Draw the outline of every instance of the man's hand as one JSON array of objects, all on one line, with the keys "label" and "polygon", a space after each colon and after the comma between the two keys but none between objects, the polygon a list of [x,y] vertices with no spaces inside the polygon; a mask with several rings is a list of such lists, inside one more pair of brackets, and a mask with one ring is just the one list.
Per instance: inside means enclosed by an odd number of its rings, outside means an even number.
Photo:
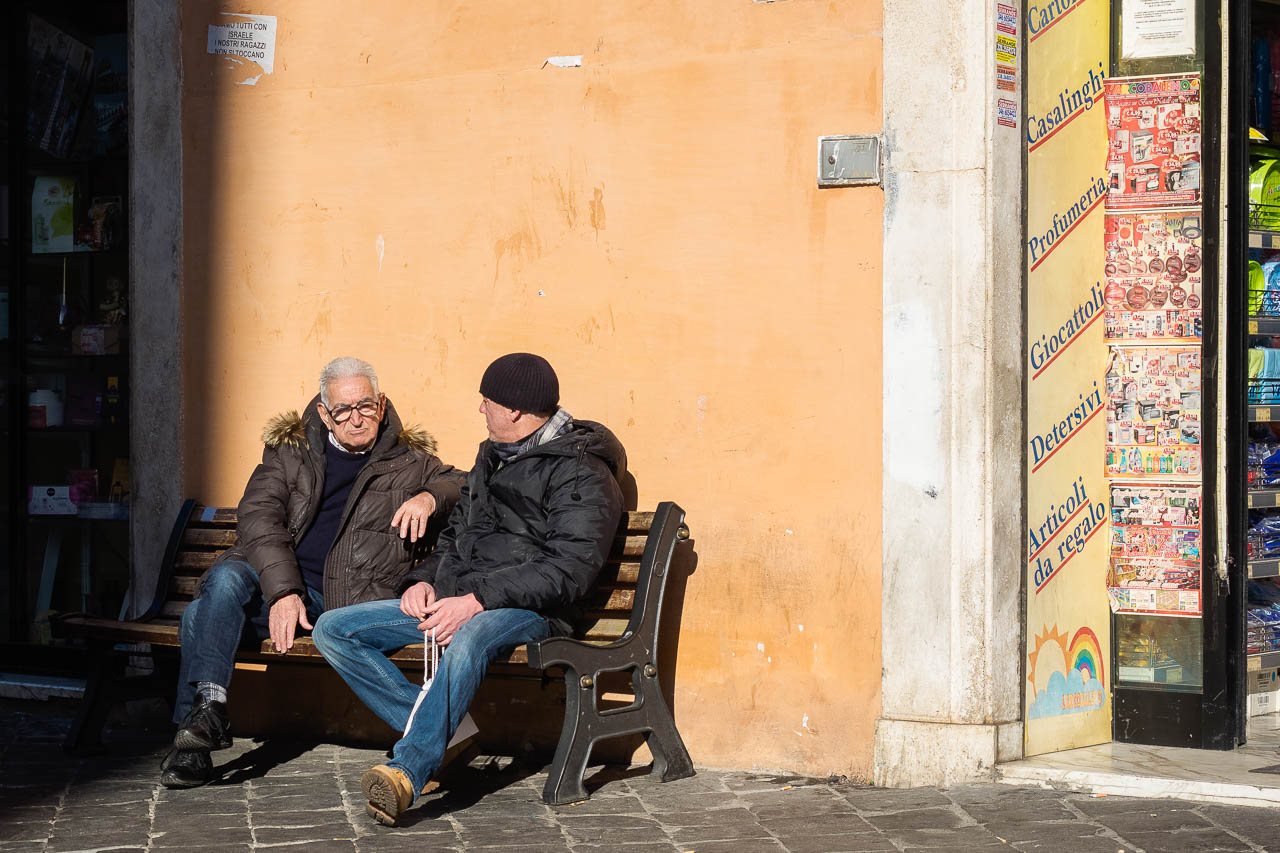
[{"label": "man's hand", "polygon": [[426,581],[416,583],[405,591],[400,602],[400,609],[404,614],[421,620],[425,619],[429,607],[435,603],[436,599],[434,588]]},{"label": "man's hand", "polygon": [[424,492],[402,503],[391,521],[390,527],[399,528],[399,534],[402,539],[408,536],[411,542],[415,543],[425,534],[429,517],[433,514],[436,508],[435,498],[429,492]]},{"label": "man's hand", "polygon": [[307,618],[306,609],[299,595],[291,594],[278,600],[271,605],[269,613],[269,633],[276,651],[282,653],[288,652],[292,648],[296,628],[300,625],[310,631],[313,627]]},{"label": "man's hand", "polygon": [[417,628],[429,636],[434,628],[436,642],[441,645],[448,645],[457,631],[473,617],[484,609],[472,592],[466,595],[439,599],[425,609],[428,616]]}]

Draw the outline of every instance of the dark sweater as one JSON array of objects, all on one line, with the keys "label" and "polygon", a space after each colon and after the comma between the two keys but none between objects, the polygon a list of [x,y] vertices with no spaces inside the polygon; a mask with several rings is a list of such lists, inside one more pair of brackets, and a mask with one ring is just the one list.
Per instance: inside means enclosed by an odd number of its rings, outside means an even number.
[{"label": "dark sweater", "polygon": [[349,453],[334,446],[332,442],[325,441],[325,472],[321,499],[314,521],[299,543],[295,551],[302,577],[307,587],[321,592],[324,588],[324,567],[327,556],[338,534],[340,521],[354,482],[370,455]]}]

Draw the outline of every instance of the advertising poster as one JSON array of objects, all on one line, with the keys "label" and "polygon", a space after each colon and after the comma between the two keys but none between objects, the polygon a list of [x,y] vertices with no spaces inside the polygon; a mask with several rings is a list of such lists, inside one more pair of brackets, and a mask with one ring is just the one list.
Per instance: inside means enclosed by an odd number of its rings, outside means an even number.
[{"label": "advertising poster", "polygon": [[1198,205],[1201,198],[1201,139],[1200,84],[1198,74],[1113,78],[1105,82],[1105,97],[1109,143],[1107,162],[1108,179],[1108,210]]},{"label": "advertising poster", "polygon": [[1024,664],[1025,754],[1033,755],[1106,742],[1111,736],[1110,613],[1107,594],[1110,516],[1104,471],[1106,342],[1104,335],[1105,281],[1102,251],[1107,187],[1107,129],[1103,93],[1109,47],[1109,5],[1101,0],[1080,0],[1072,4],[1040,4],[1023,7],[1025,110],[1021,126],[1026,146],[1026,299],[1028,342],[1026,351],[1027,487],[1026,643]]},{"label": "advertising poster", "polygon": [[1201,216],[1198,209],[1191,211],[1159,211],[1108,213],[1105,218],[1104,233],[1105,247],[1104,334],[1108,341],[1200,342],[1202,335],[1202,283]]},{"label": "advertising poster", "polygon": [[1195,477],[1200,476],[1201,410],[1201,351],[1199,347],[1112,347],[1106,376],[1106,472],[1108,477],[1127,479]]},{"label": "advertising poster", "polygon": [[1108,591],[1112,608],[1115,612],[1198,617],[1201,611],[1201,487],[1145,484],[1114,484],[1111,490],[1111,568],[1108,579]]}]

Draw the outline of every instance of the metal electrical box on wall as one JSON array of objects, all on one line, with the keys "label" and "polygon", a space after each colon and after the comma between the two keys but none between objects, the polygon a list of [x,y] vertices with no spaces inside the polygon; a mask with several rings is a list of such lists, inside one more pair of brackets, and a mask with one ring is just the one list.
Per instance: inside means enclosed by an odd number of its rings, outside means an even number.
[{"label": "metal electrical box on wall", "polygon": [[858,135],[819,136],[818,145],[818,187],[836,187],[880,184],[880,141],[878,136]]}]

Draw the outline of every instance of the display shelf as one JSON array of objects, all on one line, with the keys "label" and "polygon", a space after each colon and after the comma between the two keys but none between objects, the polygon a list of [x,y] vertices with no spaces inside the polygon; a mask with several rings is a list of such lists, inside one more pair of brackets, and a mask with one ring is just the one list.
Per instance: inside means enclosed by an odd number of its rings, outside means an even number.
[{"label": "display shelf", "polygon": [[1280,507],[1280,489],[1262,489],[1247,492],[1247,507],[1251,509],[1259,509]]},{"label": "display shelf", "polygon": [[1280,317],[1270,317],[1250,316],[1247,321],[1247,333],[1251,335],[1280,335]]},{"label": "display shelf", "polygon": [[70,365],[82,365],[86,363],[104,363],[110,360],[127,358],[127,353],[80,354],[68,353],[60,354],[34,353],[28,350],[27,357],[29,365],[37,363],[41,366],[63,363]]},{"label": "display shelf", "polygon": [[49,154],[41,149],[28,145],[25,150],[25,158],[27,167],[33,170],[68,169],[73,169],[85,166],[106,165],[118,167],[127,167],[128,161],[127,152],[120,152],[94,155],[59,158]]},{"label": "display shelf", "polygon": [[1275,577],[1280,577],[1280,559],[1260,559],[1248,561],[1248,578],[1255,579]]},{"label": "display shelf", "polygon": [[1256,229],[1249,230],[1249,248],[1258,249],[1280,249],[1280,231]]},{"label": "display shelf", "polygon": [[1250,405],[1248,408],[1248,417],[1250,422],[1261,423],[1276,421],[1280,421],[1280,406],[1258,406]]},{"label": "display shelf", "polygon": [[[26,253],[31,259],[40,259],[45,258],[54,259],[71,258],[83,256],[87,257],[121,255],[127,251],[127,246],[121,245],[116,245],[106,249],[90,249],[86,248],[63,251],[32,252],[28,249]],[[1280,239],[1280,233],[1276,236]]]},{"label": "display shelf", "polygon": [[28,427],[25,435],[66,435],[108,433],[116,432],[127,429],[127,424],[119,424],[105,425],[93,427],[77,426]]},{"label": "display shelf", "polygon": [[62,515],[57,512],[30,512],[23,506],[23,515],[27,517],[27,521],[129,521],[129,503],[115,503],[97,502],[90,505],[85,509],[75,515]]},{"label": "display shelf", "polygon": [[1248,671],[1259,671],[1273,668],[1280,667],[1280,651],[1269,651],[1271,652],[1256,653],[1248,655]]}]

